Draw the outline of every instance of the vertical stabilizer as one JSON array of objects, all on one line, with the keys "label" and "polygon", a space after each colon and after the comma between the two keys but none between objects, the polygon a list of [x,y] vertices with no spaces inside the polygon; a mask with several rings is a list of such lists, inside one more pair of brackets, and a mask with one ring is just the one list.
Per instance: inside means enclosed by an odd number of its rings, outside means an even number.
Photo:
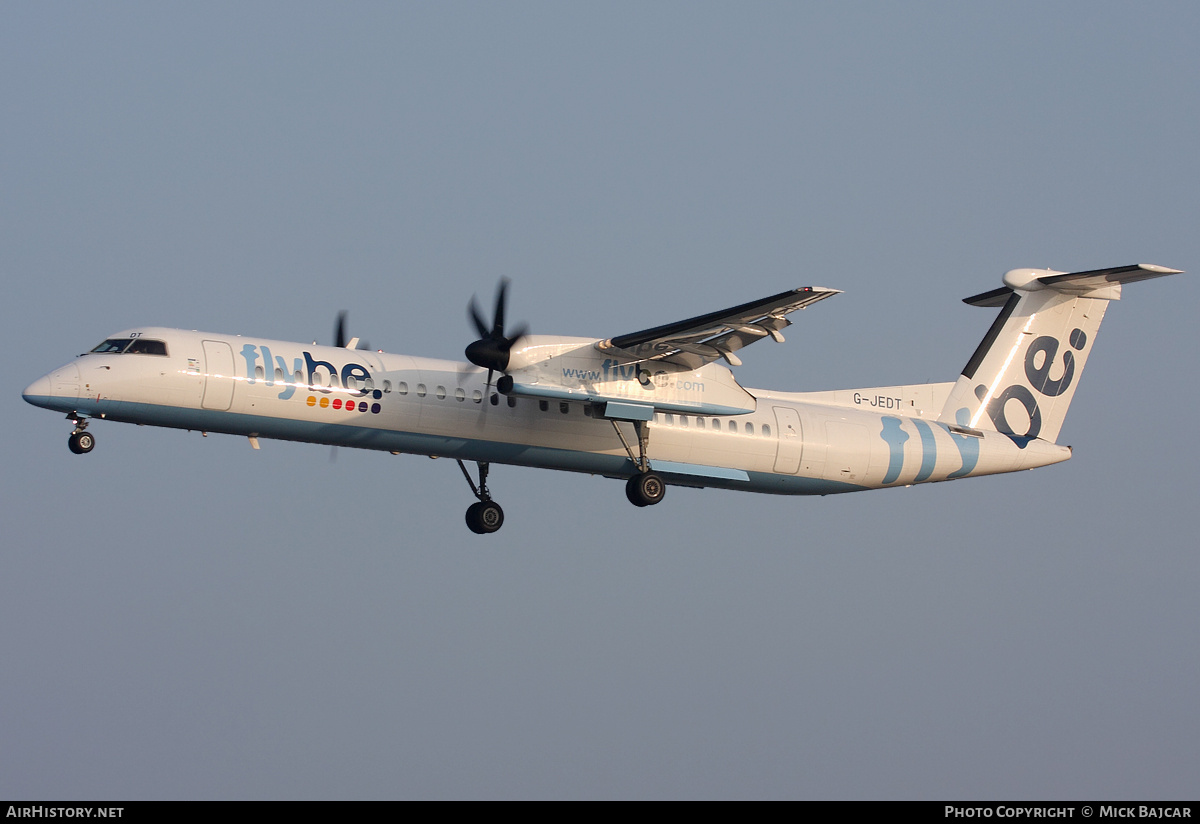
[{"label": "vertical stabilizer", "polygon": [[1076,273],[1062,273],[1049,270],[1017,269],[1005,274],[1005,287],[964,300],[974,306],[1002,306],[999,315],[962,372],[939,416],[939,421],[976,430],[995,430],[1007,434],[1022,448],[1031,438],[1055,442],[1110,300],[1120,300],[1122,284],[1179,272],[1163,267],[1142,264]]}]

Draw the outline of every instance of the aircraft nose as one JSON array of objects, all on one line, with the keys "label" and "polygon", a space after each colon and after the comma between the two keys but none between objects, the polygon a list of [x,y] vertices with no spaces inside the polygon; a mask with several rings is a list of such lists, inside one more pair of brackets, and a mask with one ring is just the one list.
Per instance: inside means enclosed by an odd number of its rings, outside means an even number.
[{"label": "aircraft nose", "polygon": [[22,394],[24,401],[38,406],[38,399],[42,399],[50,397],[51,393],[51,384],[49,374],[36,380],[25,389]]},{"label": "aircraft nose", "polygon": [[64,401],[73,406],[79,395],[80,385],[80,374],[77,364],[71,363],[57,369],[39,379],[24,390],[23,397],[29,403],[47,408],[58,408]]}]

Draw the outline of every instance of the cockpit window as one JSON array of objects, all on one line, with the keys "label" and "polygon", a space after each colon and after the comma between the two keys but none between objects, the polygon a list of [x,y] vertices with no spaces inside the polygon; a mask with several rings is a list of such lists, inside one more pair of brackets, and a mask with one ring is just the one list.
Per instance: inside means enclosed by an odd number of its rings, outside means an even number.
[{"label": "cockpit window", "polygon": [[92,349],[90,353],[109,354],[143,354],[164,356],[168,355],[165,341],[142,338],[132,338],[128,339],[109,339]]},{"label": "cockpit window", "polygon": [[133,343],[126,352],[130,354],[142,354],[166,356],[167,352],[166,346],[164,342],[159,340],[153,340],[142,338],[136,338]]},{"label": "cockpit window", "polygon": [[91,350],[91,353],[114,354],[123,352],[129,345],[133,341],[130,339],[108,339]]}]

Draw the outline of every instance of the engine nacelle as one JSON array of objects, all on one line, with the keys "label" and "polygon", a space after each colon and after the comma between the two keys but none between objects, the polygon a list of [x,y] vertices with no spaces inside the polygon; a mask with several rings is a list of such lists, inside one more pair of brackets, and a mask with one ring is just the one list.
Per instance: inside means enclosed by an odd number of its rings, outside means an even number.
[{"label": "engine nacelle", "polygon": [[610,402],[639,404],[659,410],[694,414],[731,415],[752,412],[756,407],[756,399],[739,385],[729,369],[714,362],[697,369],[659,360],[634,361],[616,358],[595,348],[597,340],[551,336],[528,336],[511,352],[508,373],[496,384],[501,392],[514,396],[567,401],[603,403]]}]

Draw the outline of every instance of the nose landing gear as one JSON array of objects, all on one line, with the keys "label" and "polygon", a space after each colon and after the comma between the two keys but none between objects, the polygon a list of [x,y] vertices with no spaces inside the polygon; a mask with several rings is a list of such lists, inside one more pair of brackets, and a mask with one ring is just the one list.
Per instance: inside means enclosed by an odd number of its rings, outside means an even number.
[{"label": "nose landing gear", "polygon": [[92,451],[95,445],[95,439],[93,435],[86,431],[87,420],[75,413],[67,414],[67,419],[75,423],[75,428],[70,435],[68,441],[68,449],[75,454],[86,454]]},{"label": "nose landing gear", "polygon": [[75,454],[85,454],[90,452],[94,448],[95,442],[94,436],[89,433],[85,432],[72,432],[68,440],[68,446],[71,452]]}]

